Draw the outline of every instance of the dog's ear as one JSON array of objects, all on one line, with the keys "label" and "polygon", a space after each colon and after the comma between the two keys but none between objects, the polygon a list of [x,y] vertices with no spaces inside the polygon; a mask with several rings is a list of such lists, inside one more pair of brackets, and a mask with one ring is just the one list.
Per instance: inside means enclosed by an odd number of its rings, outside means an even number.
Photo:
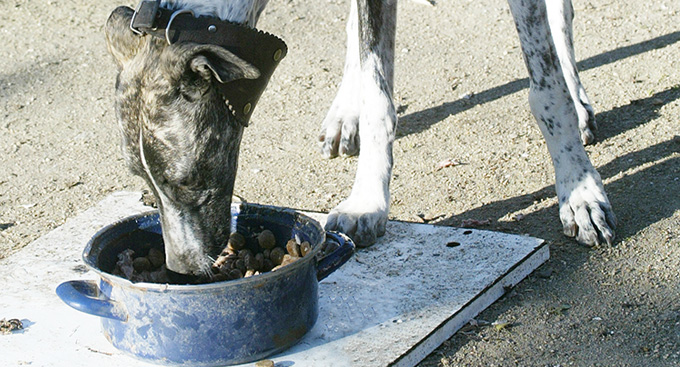
[{"label": "dog's ear", "polygon": [[106,38],[108,50],[114,57],[119,67],[121,67],[128,61],[133,58],[141,47],[145,38],[134,33],[130,28],[130,23],[135,10],[125,6],[120,6],[113,11],[106,22],[105,29]]},{"label": "dog's ear", "polygon": [[257,79],[260,75],[259,70],[251,64],[235,55],[221,46],[206,44],[186,44],[185,46],[188,50],[189,58],[188,65],[190,69],[204,79],[207,80],[214,78],[221,83],[225,83],[240,79]]}]

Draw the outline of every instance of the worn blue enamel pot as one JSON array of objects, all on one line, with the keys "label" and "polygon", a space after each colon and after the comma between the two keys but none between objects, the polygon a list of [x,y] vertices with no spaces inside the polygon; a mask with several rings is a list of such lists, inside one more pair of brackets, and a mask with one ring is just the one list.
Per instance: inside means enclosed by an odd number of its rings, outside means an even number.
[{"label": "worn blue enamel pot", "polygon": [[[104,335],[117,348],[137,358],[150,362],[167,365],[196,366],[213,366],[237,364],[258,360],[286,349],[300,340],[314,325],[318,316],[318,282],[347,261],[354,252],[354,244],[344,235],[324,231],[318,222],[307,216],[293,210],[259,205],[244,204],[232,206],[232,229],[244,233],[255,233],[265,228],[273,231],[279,242],[297,237],[312,244],[312,252],[299,260],[275,271],[237,280],[195,285],[134,283],[112,274],[119,253],[124,249],[160,240],[162,246],[161,229],[157,211],[129,217],[103,228],[88,243],[83,254],[84,262],[101,277],[98,282],[81,280],[71,281],[60,284],[57,289],[58,296],[71,307],[93,315],[100,316]],[[322,257],[322,245],[328,237],[340,245],[334,252]]]}]

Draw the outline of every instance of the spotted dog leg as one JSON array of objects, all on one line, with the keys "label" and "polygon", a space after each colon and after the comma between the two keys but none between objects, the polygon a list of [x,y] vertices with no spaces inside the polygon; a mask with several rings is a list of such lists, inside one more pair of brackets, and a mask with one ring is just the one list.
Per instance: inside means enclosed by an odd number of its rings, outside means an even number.
[{"label": "spotted dog leg", "polygon": [[389,185],[393,163],[392,148],[395,137],[397,118],[392,99],[393,87],[393,66],[397,0],[357,0],[358,16],[357,20],[359,40],[358,53],[360,64],[358,72],[359,88],[351,91],[354,95],[358,94],[360,110],[359,116],[360,152],[354,185],[350,196],[330,212],[327,222],[327,229],[340,230],[350,235],[361,246],[368,246],[375,242],[376,238],[384,234],[389,207]]},{"label": "spotted dog leg", "polygon": [[319,140],[321,144],[321,151],[324,157],[331,158],[340,155],[345,155],[349,156],[359,154],[359,129],[360,107],[360,89],[361,67],[359,53],[359,41],[357,5],[355,1],[351,1],[351,7],[346,29],[347,35],[347,41],[346,58],[342,81],[335,98],[322,124]]},{"label": "spotted dog leg", "polygon": [[565,235],[576,238],[580,243],[591,246],[605,242],[611,244],[613,239],[616,220],[599,175],[593,167],[581,143],[579,135],[579,123],[574,101],[570,92],[551,33],[545,1],[539,0],[508,0],[515,21],[530,78],[529,103],[533,114],[537,121],[545,140],[554,165],[556,180],[556,189],[559,201],[559,211]]},{"label": "spotted dog leg", "polygon": [[578,118],[581,140],[584,145],[594,142],[595,138],[594,134],[597,127],[594,112],[584,88],[581,83],[576,66],[574,54],[573,43],[572,22],[574,15],[573,7],[571,1],[567,0],[546,1],[548,19],[557,54],[569,91],[574,102]]}]

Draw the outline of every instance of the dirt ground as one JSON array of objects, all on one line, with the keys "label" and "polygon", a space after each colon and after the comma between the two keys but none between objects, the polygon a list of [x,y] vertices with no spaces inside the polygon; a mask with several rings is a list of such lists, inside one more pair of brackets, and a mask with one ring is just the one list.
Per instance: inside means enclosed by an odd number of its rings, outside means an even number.
[{"label": "dirt ground", "polygon": [[[561,234],[550,159],[527,105],[527,78],[511,16],[505,1],[440,0],[434,7],[404,0],[399,3],[395,95],[400,110],[390,215],[394,219],[458,225],[465,219],[492,219],[488,229],[531,235],[550,242],[551,259],[422,362],[424,366],[680,366],[680,1],[575,0],[575,45],[582,79],[597,112],[598,141],[587,149],[602,178],[619,220],[615,245],[585,249]],[[145,190],[145,184],[125,169],[113,109],[114,63],[106,51],[102,26],[113,7],[133,2],[68,0],[5,0],[0,2],[0,102],[3,116],[0,125],[0,258],[9,256],[116,190]],[[346,0],[272,0],[258,26],[285,39],[291,49],[264,94],[243,143],[236,193],[249,201],[327,212],[350,193],[357,158],[321,159],[316,141],[320,124],[340,82],[345,42]],[[448,159],[462,164],[437,170],[438,163]]]}]

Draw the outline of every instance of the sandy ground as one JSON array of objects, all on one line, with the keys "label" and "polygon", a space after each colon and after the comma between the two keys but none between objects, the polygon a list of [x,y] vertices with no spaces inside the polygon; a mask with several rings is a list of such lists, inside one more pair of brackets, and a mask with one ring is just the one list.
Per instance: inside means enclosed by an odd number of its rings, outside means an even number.
[{"label": "sandy ground", "polygon": [[[502,1],[440,0],[434,8],[406,0],[399,3],[395,96],[400,109],[400,123],[394,149],[395,161],[391,217],[400,220],[427,220],[441,225],[459,225],[463,219],[492,219],[486,228],[544,238],[550,243],[552,259],[424,360],[421,366],[680,366],[680,122],[680,2],[674,0],[646,1],[576,0],[575,40],[581,76],[596,109],[599,127],[598,142],[587,149],[602,177],[619,220],[616,243],[612,247],[585,248],[562,236],[553,184],[553,171],[544,142],[528,110],[526,74],[508,5]],[[116,190],[144,190],[144,182],[128,173],[122,161],[112,99],[115,70],[105,46],[102,26],[113,7],[131,2],[68,0],[5,0],[0,3],[0,101],[3,116],[0,125],[0,257],[7,257]],[[344,0],[272,0],[258,26],[285,39],[291,49],[263,96],[244,139],[236,192],[248,201],[324,211],[339,203],[350,191],[357,159],[321,160],[316,141],[320,123],[340,81],[344,52],[344,28],[349,4]],[[463,164],[437,170],[438,163],[448,158]]]}]

